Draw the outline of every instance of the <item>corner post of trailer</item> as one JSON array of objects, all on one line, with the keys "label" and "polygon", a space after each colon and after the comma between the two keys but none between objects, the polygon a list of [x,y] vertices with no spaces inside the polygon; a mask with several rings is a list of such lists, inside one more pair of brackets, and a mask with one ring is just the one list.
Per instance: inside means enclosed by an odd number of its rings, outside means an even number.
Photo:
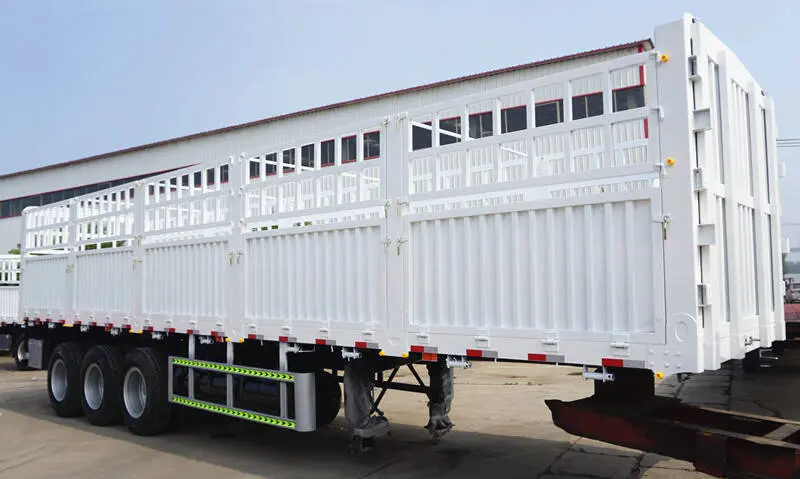
[{"label": "corner post of trailer", "polygon": [[[775,108],[773,99],[767,96],[764,100],[766,135],[767,148],[765,152],[768,157],[767,161],[773,166],[767,174],[767,180],[771,186],[768,193],[769,202],[772,206],[771,225],[771,236],[773,244],[781,242],[781,205],[778,186],[780,179],[779,171],[781,162],[777,150],[777,124],[775,118]],[[784,312],[783,305],[784,288],[773,288],[773,301],[776,306],[774,314],[776,340],[782,341],[786,339],[786,333]],[[775,275],[782,279],[784,274],[781,248],[775,247],[771,250],[772,255],[771,259],[775,269]]]},{"label": "corner post of trailer", "polygon": [[[665,321],[667,344],[675,338],[678,325],[684,325],[689,329],[688,334],[702,336],[702,325],[699,320],[697,278],[698,256],[696,237],[697,211],[693,196],[694,148],[690,133],[692,111],[687,109],[664,112],[658,124],[660,162],[665,165],[668,157],[674,159],[674,165],[666,167],[668,173],[661,178],[663,213],[670,216],[668,235],[664,243],[665,293],[667,297]],[[655,43],[661,52],[669,56],[669,61],[661,62],[656,69],[657,83],[657,99],[660,105],[691,105],[688,65],[688,53],[690,49],[690,28],[692,17],[685,14],[681,20],[658,27],[655,31]],[[702,349],[698,348],[696,357],[684,357],[670,362],[670,367],[678,371],[703,371]],[[669,375],[674,371],[664,370]]]},{"label": "corner post of trailer", "polygon": [[[715,272],[721,271],[723,267],[720,261],[722,247],[720,239],[723,221],[719,216],[718,195],[722,170],[716,158],[721,159],[721,152],[717,152],[716,138],[720,133],[714,123],[717,112],[714,106],[716,100],[712,85],[714,81],[710,68],[702,32],[703,26],[697,22],[692,22],[689,30],[691,37],[689,75],[694,110],[691,120],[695,156],[693,160],[695,171],[693,180],[698,212],[698,238],[703,232],[707,236],[698,246],[698,269],[700,282],[707,283],[707,278],[715,278]],[[704,331],[704,368],[720,368],[718,335],[719,331],[719,318],[723,318],[727,300],[721,287],[707,288],[705,299],[700,299],[706,303],[699,312]],[[699,128],[697,123],[698,115],[707,114],[710,124],[708,129]],[[713,238],[708,237],[713,232]]]}]

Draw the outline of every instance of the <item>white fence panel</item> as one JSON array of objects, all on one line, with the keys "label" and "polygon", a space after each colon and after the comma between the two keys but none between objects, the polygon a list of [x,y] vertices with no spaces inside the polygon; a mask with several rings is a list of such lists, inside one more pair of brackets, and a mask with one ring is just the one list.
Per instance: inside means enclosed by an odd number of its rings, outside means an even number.
[{"label": "white fence panel", "polygon": [[19,286],[0,286],[0,322],[9,323],[15,322],[19,319]]},{"label": "white fence panel", "polygon": [[247,321],[253,323],[276,324],[283,326],[308,324],[316,327],[385,329],[385,280],[386,249],[383,244],[383,222],[373,220],[354,227],[322,228],[297,233],[280,231],[265,233],[247,239]]},{"label": "white fence panel", "polygon": [[150,321],[165,322],[177,331],[184,333],[189,330],[193,331],[216,332],[225,330],[227,314],[230,303],[226,289],[228,272],[232,266],[226,240],[217,241],[198,241],[169,244],[161,244],[145,247],[143,266],[144,275],[143,306],[143,313]]},{"label": "white fence panel", "polygon": [[109,320],[101,323],[109,322],[118,315],[129,316],[133,310],[133,289],[132,285],[133,251],[129,249],[109,249],[96,252],[86,252],[78,253],[76,257],[74,313],[88,321],[91,317],[101,319],[105,318]]},{"label": "white fence panel", "polygon": [[67,255],[55,255],[51,256],[25,258],[24,280],[22,290],[22,301],[25,306],[24,315],[31,318],[52,319],[61,319],[61,315],[65,315],[69,313],[68,282],[68,276],[67,267],[69,263]]}]

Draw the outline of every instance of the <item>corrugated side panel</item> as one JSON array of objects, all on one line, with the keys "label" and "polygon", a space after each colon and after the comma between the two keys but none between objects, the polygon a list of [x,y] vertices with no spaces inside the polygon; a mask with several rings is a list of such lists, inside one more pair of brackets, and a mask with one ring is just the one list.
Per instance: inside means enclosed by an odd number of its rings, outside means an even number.
[{"label": "corrugated side panel", "polygon": [[130,284],[130,275],[132,268],[133,251],[129,250],[114,250],[78,255],[76,259],[75,292],[75,312],[81,314],[128,312],[133,311],[132,288],[124,286]]},{"label": "corrugated side panel", "polygon": [[25,286],[22,291],[22,300],[26,310],[33,314],[54,314],[61,313],[66,304],[66,291],[67,285],[66,272],[68,261],[67,255],[60,255],[26,259]]},{"label": "corrugated side panel", "polygon": [[650,201],[640,200],[461,217],[411,223],[410,239],[411,269],[411,324],[436,326],[605,332],[603,331],[653,332],[653,234]]},{"label": "corrugated side panel", "polygon": [[287,325],[295,321],[310,321],[325,325],[354,323],[361,325],[376,324],[385,317],[385,253],[380,226],[375,224],[359,227],[337,228],[311,232],[277,234],[247,239],[247,254],[249,259],[246,264],[247,285],[246,316],[252,322],[276,322]]},{"label": "corrugated side panel", "polygon": [[0,320],[8,322],[15,321],[18,319],[19,313],[19,286],[0,286]]},{"label": "corrugated side panel", "polygon": [[738,236],[739,242],[738,255],[735,259],[741,272],[740,278],[735,284],[735,294],[739,295],[742,308],[740,314],[745,318],[759,315],[758,288],[759,275],[756,265],[755,227],[754,220],[755,209],[742,205],[738,205],[737,210],[739,232]]},{"label": "corrugated side panel", "polygon": [[[144,287],[143,310],[146,315],[162,315],[169,318],[175,318],[182,322],[175,325],[176,329],[199,329],[204,318],[223,318],[227,309],[226,292],[226,276],[230,262],[227,257],[227,245],[225,241],[199,242],[145,248],[144,269]],[[209,330],[219,330],[212,326]],[[195,320],[199,324],[191,324]]]}]

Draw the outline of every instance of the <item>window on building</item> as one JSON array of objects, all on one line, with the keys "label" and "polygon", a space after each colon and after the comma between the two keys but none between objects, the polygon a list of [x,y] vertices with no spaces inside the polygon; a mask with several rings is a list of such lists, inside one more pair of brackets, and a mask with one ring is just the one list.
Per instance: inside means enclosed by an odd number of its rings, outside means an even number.
[{"label": "window on building", "polygon": [[469,115],[469,136],[474,139],[486,137],[493,135],[493,116],[492,112],[485,112]]},{"label": "window on building", "polygon": [[329,140],[321,142],[321,167],[331,166],[335,164],[335,140]]},{"label": "window on building", "polygon": [[[440,140],[440,145],[444,145],[456,143],[461,141],[460,135],[461,135],[461,117],[451,117],[453,118],[440,119],[439,124],[439,128],[440,132],[439,136]],[[460,136],[453,136],[458,135]]]},{"label": "window on building", "polygon": [[[295,159],[295,149],[289,149],[282,152],[282,158],[284,165],[284,173],[290,172],[294,171]],[[292,166],[286,166],[290,164]]]},{"label": "window on building", "polygon": [[501,112],[501,133],[505,134],[526,129],[527,127],[527,107],[524,105],[503,109]]},{"label": "window on building", "polygon": [[194,187],[198,188],[202,186],[202,172],[195,172],[194,175]]},{"label": "window on building", "polygon": [[645,106],[644,93],[644,86],[640,85],[632,87],[616,90],[613,91],[613,111],[615,112],[638,108]]},{"label": "window on building", "polygon": [[[426,128],[414,125],[412,128],[412,150],[415,151],[421,149],[430,148],[432,145],[432,133],[431,129]],[[425,123],[429,125],[431,123]]]},{"label": "window on building", "polygon": [[211,169],[207,169],[206,171],[207,185],[213,185],[215,182],[215,176],[216,172],[213,168]]},{"label": "window on building", "polygon": [[347,163],[351,162],[356,161],[357,157],[357,136],[350,136],[348,137],[343,137],[341,140],[341,159],[342,163]]},{"label": "window on building", "polygon": [[265,160],[266,164],[265,165],[266,175],[275,175],[277,171],[277,153],[270,153],[265,156]]},{"label": "window on building", "polygon": [[315,144],[309,144],[301,147],[301,163],[302,167],[309,168],[314,168],[314,156]]},{"label": "window on building", "polygon": [[380,156],[380,131],[375,131],[373,132],[364,133],[363,138],[364,143],[363,147],[363,151],[364,159],[369,159],[376,158]]},{"label": "window on building", "polygon": [[229,165],[222,165],[220,168],[220,182],[223,183],[227,183],[229,180]]},{"label": "window on building", "polygon": [[260,177],[261,166],[259,161],[250,161],[249,164],[249,176],[251,179]]},{"label": "window on building", "polygon": [[603,113],[603,96],[602,92],[595,93],[586,95],[576,96],[572,98],[572,119],[575,120],[602,115]]},{"label": "window on building", "polygon": [[560,99],[541,103],[535,105],[536,127],[539,127],[563,122],[564,119],[563,114],[563,99]]}]

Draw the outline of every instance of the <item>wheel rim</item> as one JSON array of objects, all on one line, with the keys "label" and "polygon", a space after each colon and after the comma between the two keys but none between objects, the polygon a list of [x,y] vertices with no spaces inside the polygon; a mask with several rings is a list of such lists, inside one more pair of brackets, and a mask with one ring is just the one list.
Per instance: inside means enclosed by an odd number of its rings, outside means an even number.
[{"label": "wheel rim", "polygon": [[67,370],[65,362],[61,359],[57,359],[53,365],[51,372],[51,391],[54,399],[58,402],[63,401],[66,396],[67,390]]},{"label": "wheel rim", "polygon": [[104,393],[104,379],[102,371],[97,363],[93,363],[87,368],[84,379],[84,397],[88,406],[93,410],[99,410],[102,404]]},{"label": "wheel rim", "polygon": [[20,362],[28,361],[29,355],[27,344],[27,339],[22,339],[24,340],[20,340],[17,346],[16,351],[17,360]]},{"label": "wheel rim", "polygon": [[136,367],[132,367],[127,372],[124,379],[123,390],[123,398],[126,409],[130,416],[137,419],[143,415],[147,402],[147,398],[146,381],[140,369]]}]

